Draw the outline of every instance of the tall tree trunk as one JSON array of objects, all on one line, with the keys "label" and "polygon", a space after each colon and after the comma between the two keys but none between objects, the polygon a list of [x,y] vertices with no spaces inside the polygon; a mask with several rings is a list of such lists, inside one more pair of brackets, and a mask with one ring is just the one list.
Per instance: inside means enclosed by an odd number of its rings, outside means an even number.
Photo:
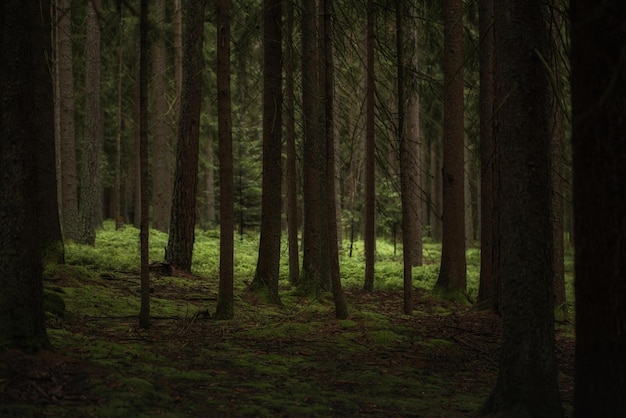
[{"label": "tall tree trunk", "polygon": [[264,26],[263,44],[264,48],[263,57],[263,159],[262,198],[260,236],[257,267],[254,279],[251,286],[252,289],[266,288],[269,292],[269,298],[272,303],[280,303],[278,292],[278,285],[280,265],[281,215],[281,205],[277,204],[281,199],[282,171],[281,163],[282,139],[282,67],[281,0],[265,0],[263,4]]},{"label": "tall tree trunk", "polygon": [[317,31],[317,12],[315,0],[302,0],[301,20],[302,34],[302,94],[304,142],[303,147],[303,159],[304,189],[303,193],[304,207],[303,252],[303,263],[299,287],[302,293],[317,296],[320,290],[323,263],[327,264],[328,260],[322,260],[322,233],[321,228],[322,206],[325,200],[321,194],[319,171],[320,159],[325,159],[325,155],[320,155],[320,113],[318,76]]},{"label": "tall tree trunk", "polygon": [[230,45],[231,39],[229,14],[230,6],[230,0],[217,0],[216,4],[217,12],[217,74],[218,110],[219,163],[220,205],[220,266],[219,291],[216,312],[216,319],[232,319],[234,312],[234,286],[233,282],[234,268],[234,181],[232,131],[231,104],[230,53]]},{"label": "tall tree trunk", "polygon": [[626,382],[624,375],[626,367],[626,254],[624,220],[626,212],[626,146],[626,65],[624,43],[626,36],[626,3],[620,0],[599,2],[588,0],[571,0],[570,5],[572,112],[573,182],[575,236],[576,349],[574,417],[579,418],[591,416],[605,418],[623,415],[626,408]]},{"label": "tall tree trunk", "polygon": [[374,277],[376,242],[375,227],[376,227],[375,210],[375,107],[374,49],[375,37],[374,28],[375,8],[373,0],[367,0],[367,7],[366,55],[366,126],[365,149],[365,232],[364,236],[365,258],[365,274],[364,289],[368,291],[373,291],[374,285]]},{"label": "tall tree trunk", "polygon": [[493,14],[494,0],[479,0],[480,52],[480,90],[479,105],[480,119],[481,199],[481,229],[480,233],[481,247],[480,280],[478,298],[478,302],[498,312],[498,251],[499,247],[498,192],[498,158],[497,143],[494,130],[494,105],[495,85],[494,73],[495,69],[494,52],[494,18]]},{"label": "tall tree trunk", "polygon": [[293,38],[294,16],[294,6],[292,0],[286,3],[286,32],[285,75],[285,105],[286,127],[286,156],[287,210],[289,257],[289,282],[294,285],[299,284],[300,272],[298,238],[298,201],[297,178],[297,159],[295,139],[295,103],[294,80],[294,55]]},{"label": "tall tree trunk", "polygon": [[494,2],[496,45],[495,53],[496,69],[497,136],[499,140],[500,220],[500,250],[499,254],[500,294],[500,309],[502,316],[502,339],[500,353],[500,367],[496,385],[483,411],[484,416],[508,416],[563,417],[559,395],[554,344],[554,304],[552,258],[552,246],[549,146],[550,131],[548,114],[549,102],[549,81],[544,59],[547,55],[548,37],[544,3],[540,0],[502,0]]},{"label": "tall tree trunk", "polygon": [[336,221],[337,197],[335,186],[335,149],[334,116],[334,85],[333,50],[332,46],[333,38],[333,31],[332,22],[334,10],[332,0],[322,0],[322,9],[324,41],[324,65],[325,89],[324,94],[325,100],[326,164],[326,186],[328,214],[328,247],[330,255],[330,267],[331,285],[335,308],[335,318],[345,320],[348,316],[348,311],[341,283],[339,259],[338,223]]},{"label": "tall tree trunk", "polygon": [[204,25],[204,15],[206,0],[187,2],[184,41],[183,82],[182,99],[178,127],[178,138],[169,237],[164,259],[173,267],[184,272],[191,273],[191,268],[195,236],[196,200],[199,148],[199,131],[202,96],[201,92],[202,88],[203,58],[202,52]]},{"label": "tall tree trunk", "polygon": [[[43,0],[39,2],[29,2],[6,0],[0,6],[0,89],[3,98],[0,102],[0,165],[3,174],[0,178],[0,246],[4,249],[0,254],[0,307],[0,349],[15,348],[27,351],[33,351],[49,346],[44,319],[42,273],[42,255],[41,231],[45,226],[39,212],[51,209],[51,204],[41,200],[53,196],[56,203],[54,140],[54,121],[53,86],[48,67],[51,48],[50,2]],[[44,139],[52,145],[39,150],[33,159],[33,150],[38,150]],[[44,196],[39,190],[52,184],[52,193]],[[44,173],[41,164],[49,170]],[[54,215],[58,219],[56,208]]]},{"label": "tall tree trunk", "polygon": [[466,292],[465,230],[464,219],[464,108],[463,81],[463,47],[464,43],[463,12],[463,0],[444,0],[444,50],[443,54],[444,88],[444,131],[443,154],[443,224],[441,264],[439,276],[435,287],[436,291],[453,298]]},{"label": "tall tree trunk", "polygon": [[103,116],[100,101],[100,78],[101,69],[100,46],[100,29],[99,14],[101,9],[100,0],[92,0],[87,3],[87,33],[85,47],[86,74],[85,79],[85,131],[82,150],[79,205],[79,234],[77,242],[87,245],[95,246],[96,228],[102,217],[101,211],[102,207],[100,164],[100,159],[103,137]]},{"label": "tall tree trunk", "polygon": [[166,233],[169,228],[170,215],[172,200],[173,145],[171,139],[171,116],[169,115],[167,70],[168,66],[167,49],[165,42],[166,8],[165,0],[156,0],[154,4],[154,10],[153,14],[155,18],[154,26],[156,30],[151,47],[152,59],[152,109],[153,115],[150,126],[151,130],[152,143],[150,148],[151,152],[152,196],[152,228]]},{"label": "tall tree trunk", "polygon": [[182,39],[183,27],[183,19],[182,0],[174,0],[173,28],[174,27],[173,33],[174,43],[174,70],[175,92],[175,98],[176,102],[175,111],[175,118],[177,124],[180,116],[180,108],[182,97],[183,64],[183,43]]},{"label": "tall tree trunk", "polygon": [[402,7],[405,3],[400,0],[396,0],[395,4],[396,44],[397,66],[397,131],[396,135],[399,146],[402,225],[403,259],[403,314],[412,315],[412,274],[414,243],[417,239],[414,228],[414,213],[415,207],[410,204],[414,203],[412,198],[414,183],[412,173],[414,161],[412,161],[411,148],[406,133],[405,118],[406,112],[405,89],[405,62],[403,17],[404,11]]},{"label": "tall tree trunk", "polygon": [[140,149],[139,153],[141,198],[140,243],[140,265],[141,299],[139,318],[139,326],[145,329],[150,327],[150,288],[149,265],[149,190],[148,159],[148,92],[149,62],[149,35],[148,8],[149,0],[141,0],[140,7],[140,74],[139,78],[140,98],[140,114],[139,118],[140,132]]},{"label": "tall tree trunk", "polygon": [[57,37],[56,42],[57,48],[57,56],[58,98],[60,142],[60,175],[61,201],[60,199],[62,230],[66,240],[76,241],[78,237],[78,199],[75,133],[74,110],[74,83],[71,20],[71,0],[57,0]]}]

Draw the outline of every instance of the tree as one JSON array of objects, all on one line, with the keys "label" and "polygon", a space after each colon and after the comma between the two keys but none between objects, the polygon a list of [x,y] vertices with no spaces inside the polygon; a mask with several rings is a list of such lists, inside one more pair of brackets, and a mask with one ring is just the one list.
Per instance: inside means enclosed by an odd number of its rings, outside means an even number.
[{"label": "tree", "polygon": [[166,7],[165,0],[159,0],[154,3],[155,28],[151,51],[152,57],[152,87],[154,94],[152,94],[153,112],[154,117],[151,118],[151,130],[152,144],[151,148],[152,198],[152,228],[164,232],[168,231],[169,226],[172,194],[172,154],[173,144],[171,140],[171,129],[168,99],[167,97],[168,87],[167,71],[168,67],[168,53],[165,41]]},{"label": "tree", "polygon": [[65,239],[75,241],[78,236],[77,228],[78,224],[78,199],[75,130],[74,99],[74,81],[71,21],[71,0],[56,0],[57,16],[56,24],[57,90],[59,134],[60,186],[61,190],[60,197],[62,230]]},{"label": "tree", "polygon": [[445,0],[443,5],[444,11],[444,36],[443,61],[444,83],[444,115],[443,128],[444,132],[443,151],[443,225],[441,267],[435,290],[453,297],[454,294],[466,293],[465,229],[464,222],[464,99],[463,90],[463,46],[464,42],[463,13],[463,0]]},{"label": "tree", "polygon": [[376,241],[375,228],[376,224],[375,215],[375,138],[375,109],[374,46],[375,41],[374,24],[374,19],[375,13],[373,0],[367,0],[366,60],[366,80],[366,117],[365,158],[365,233],[364,237],[365,257],[365,274],[364,289],[368,291],[373,291]]},{"label": "tree", "polygon": [[79,229],[77,242],[91,246],[95,245],[97,223],[101,218],[101,187],[100,156],[102,147],[103,131],[103,118],[100,99],[101,91],[101,53],[100,49],[101,39],[99,16],[101,9],[100,0],[92,0],[87,3],[87,32],[85,46],[86,75],[85,80],[85,135],[83,139],[80,179],[79,210]]},{"label": "tree", "polygon": [[293,43],[294,21],[294,6],[292,1],[287,1],[286,6],[285,32],[286,36],[285,59],[285,92],[286,160],[287,206],[288,237],[289,255],[289,282],[294,285],[298,284],[300,276],[298,233],[298,207],[296,142],[295,125],[294,60],[294,47]]},{"label": "tree", "polygon": [[541,0],[507,0],[494,2],[494,16],[496,39],[495,59],[496,69],[497,136],[499,140],[500,218],[500,242],[498,267],[500,276],[500,310],[502,317],[502,339],[500,353],[500,367],[496,385],[482,412],[486,416],[563,417],[559,395],[554,344],[554,294],[553,290],[550,167],[549,84],[548,71],[544,61],[547,53],[549,35],[547,31],[545,7]]},{"label": "tree", "polygon": [[165,260],[176,269],[190,273],[191,269],[195,231],[197,174],[198,170],[199,136],[200,115],[202,99],[203,39],[205,0],[187,2],[186,11],[186,23],[184,33],[183,74],[183,80],[181,104],[178,127],[178,138],[176,156],[176,162],[168,244],[165,253]]},{"label": "tree", "polygon": [[626,133],[626,66],[624,44],[626,33],[626,3],[617,0],[601,2],[585,0],[571,0],[570,6],[571,50],[572,124],[574,215],[576,243],[575,250],[576,340],[574,417],[612,417],[621,415],[626,408],[626,381],[623,376],[626,369],[626,256],[624,221],[626,210],[626,195],[624,187],[626,152],[624,140]]},{"label": "tree", "polygon": [[234,269],[234,182],[232,131],[231,98],[230,88],[231,84],[230,73],[230,7],[229,0],[217,0],[216,4],[217,12],[217,79],[218,101],[218,126],[219,148],[218,153],[219,165],[220,205],[220,267],[219,290],[216,314],[217,319],[233,319],[234,293],[233,283]]},{"label": "tree", "polygon": [[335,163],[334,104],[334,85],[333,50],[332,46],[333,38],[333,28],[332,24],[333,14],[333,0],[322,0],[321,7],[323,37],[324,67],[323,76],[325,80],[324,85],[324,104],[326,148],[326,197],[328,218],[328,244],[330,267],[331,285],[335,308],[335,318],[340,319],[346,319],[349,315],[342,288],[340,275],[339,258],[338,224],[335,217],[330,220],[330,215],[336,214],[337,199],[335,187],[336,182],[335,169]]},{"label": "tree", "polygon": [[301,17],[302,43],[302,96],[303,118],[303,190],[304,212],[303,245],[303,263],[299,286],[303,294],[319,295],[321,279],[328,271],[328,260],[323,259],[322,246],[326,244],[323,238],[326,234],[322,229],[322,221],[325,211],[325,193],[323,193],[322,181],[324,177],[320,176],[320,160],[324,161],[326,157],[322,152],[320,129],[320,115],[319,92],[317,36],[317,13],[315,0],[302,0]]},{"label": "tree", "polygon": [[479,98],[481,181],[480,187],[481,195],[481,220],[480,243],[481,247],[480,280],[478,302],[486,305],[494,311],[498,312],[498,241],[499,237],[498,226],[498,184],[497,175],[498,171],[497,144],[494,134],[494,69],[494,55],[493,0],[479,0],[479,16],[480,48],[479,52],[480,68],[480,94]]},{"label": "tree", "polygon": [[402,215],[404,279],[403,277],[404,286],[403,313],[408,315],[412,314],[412,267],[414,259],[413,255],[415,242],[417,238],[413,227],[415,206],[411,205],[411,197],[414,193],[414,180],[412,174],[414,161],[412,161],[409,144],[409,140],[406,134],[405,117],[406,113],[405,90],[405,62],[403,18],[404,11],[402,6],[407,4],[400,0],[396,0],[396,47],[397,61],[396,65],[397,71],[397,139],[399,146],[401,195]]},{"label": "tree", "polygon": [[281,206],[276,203],[281,201],[282,171],[282,83],[282,65],[281,0],[265,0],[263,4],[264,28],[263,43],[264,51],[263,69],[263,165],[261,221],[258,262],[254,279],[251,286],[252,289],[264,287],[269,291],[269,298],[272,303],[280,303],[278,292],[278,284],[280,264],[281,216]]},{"label": "tree", "polygon": [[44,319],[42,275],[42,246],[40,236],[43,220],[39,215],[39,211],[49,209],[51,203],[42,201],[39,190],[55,181],[55,170],[45,172],[50,179],[43,178],[40,163],[49,168],[55,164],[54,145],[36,153],[36,159],[32,154],[41,144],[40,136],[45,134],[46,140],[54,144],[53,85],[49,72],[48,61],[51,44],[50,1],[26,2],[12,0],[2,2],[0,9],[0,89],[3,99],[0,103],[0,169],[0,188],[3,198],[0,204],[0,288],[0,349],[13,348],[32,351],[49,346]]},{"label": "tree", "polygon": [[141,0],[140,7],[140,75],[139,79],[140,99],[139,129],[140,133],[140,149],[139,153],[140,167],[141,208],[140,229],[140,261],[141,303],[139,317],[139,326],[145,329],[150,327],[150,303],[149,252],[149,221],[150,217],[149,204],[148,145],[148,75],[149,57],[148,53],[149,43],[148,0]]}]

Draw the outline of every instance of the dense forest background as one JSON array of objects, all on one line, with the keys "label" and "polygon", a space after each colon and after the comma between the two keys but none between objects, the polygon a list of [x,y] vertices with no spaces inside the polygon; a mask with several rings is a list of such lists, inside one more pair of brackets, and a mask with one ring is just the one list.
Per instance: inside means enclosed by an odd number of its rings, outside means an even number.
[{"label": "dense forest background", "polygon": [[[623,195],[624,48],[623,3],[452,0],[437,2],[303,0],[299,3],[279,1],[99,1],[42,0],[20,10],[20,1],[6,1],[1,8],[2,158],[2,287],[1,346],[34,350],[49,346],[43,314],[42,272],[65,262],[65,246],[93,247],[106,219],[113,219],[116,231],[131,223],[139,229],[140,329],[151,328],[151,272],[172,277],[190,277],[197,232],[219,229],[219,286],[215,319],[234,318],[234,239],[258,234],[258,261],[245,291],[258,292],[270,305],[281,306],[280,259],[289,258],[288,285],[300,296],[319,300],[325,292],[331,293],[336,321],[351,315],[342,286],[340,256],[352,257],[355,242],[363,241],[364,292],[374,291],[377,242],[388,241],[402,257],[403,315],[414,314],[414,267],[423,265],[424,243],[442,243],[435,297],[488,310],[501,317],[501,348],[495,387],[480,411],[483,416],[562,416],[555,345],[555,319],[576,314],[576,416],[612,416],[624,402],[609,386],[623,387],[624,342]],[[480,274],[477,292],[467,292],[467,250],[480,247]],[[576,300],[565,284],[564,253],[574,249]],[[162,258],[150,259],[150,236],[168,236]]]}]

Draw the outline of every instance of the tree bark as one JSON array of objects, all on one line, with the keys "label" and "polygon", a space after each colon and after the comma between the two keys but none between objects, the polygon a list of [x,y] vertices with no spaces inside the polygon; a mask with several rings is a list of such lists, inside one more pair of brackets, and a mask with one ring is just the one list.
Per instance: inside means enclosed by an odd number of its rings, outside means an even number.
[{"label": "tree bark", "polygon": [[578,418],[593,416],[602,418],[622,415],[626,408],[626,381],[624,377],[626,365],[626,248],[623,244],[626,236],[624,217],[626,213],[626,149],[624,139],[626,135],[626,67],[624,43],[626,36],[626,3],[616,0],[601,2],[586,0],[571,0],[570,5],[571,55],[573,178],[574,214],[576,244],[575,248],[576,340],[574,416]]},{"label": "tree bark", "polygon": [[169,237],[165,258],[174,268],[184,272],[191,273],[193,250],[195,236],[196,202],[199,144],[199,129],[202,98],[202,84],[203,62],[202,48],[203,43],[205,0],[188,1],[186,11],[186,23],[184,37],[183,83],[181,107],[178,128],[178,138]]},{"label": "tree bark", "polygon": [[64,238],[75,242],[78,237],[78,186],[76,155],[74,110],[74,83],[71,20],[71,0],[57,0],[57,34],[58,84],[60,144],[61,200],[61,219]]},{"label": "tree bark", "polygon": [[434,290],[449,297],[456,298],[458,294],[465,294],[466,288],[465,236],[464,215],[464,106],[463,83],[463,47],[464,43],[463,12],[463,2],[459,0],[444,0],[444,50],[443,54],[444,88],[444,105],[443,180],[443,222],[441,268]]},{"label": "tree bark", "polygon": [[100,9],[100,0],[92,0],[87,3],[87,32],[85,46],[86,75],[85,80],[85,135],[83,139],[83,148],[81,164],[79,207],[79,234],[77,242],[87,245],[95,246],[96,228],[102,217],[101,213],[102,205],[100,159],[103,137],[103,115],[100,100],[101,67],[100,46],[101,37],[99,17]]},{"label": "tree bark", "polygon": [[288,1],[286,5],[286,29],[285,76],[285,102],[286,130],[286,156],[287,210],[289,257],[289,282],[294,285],[298,285],[300,276],[300,270],[298,236],[298,201],[297,178],[297,159],[295,139],[295,104],[294,81],[294,50],[293,43],[294,9],[293,2]]},{"label": "tree bark", "polygon": [[547,55],[548,37],[544,3],[540,0],[503,0],[494,2],[496,45],[495,53],[496,69],[497,136],[499,140],[500,220],[500,246],[498,266],[500,277],[500,309],[502,317],[502,339],[500,353],[500,367],[495,387],[482,413],[487,416],[563,417],[563,412],[559,397],[554,336],[554,295],[553,291],[550,171],[549,81],[544,59]]},{"label": "tree bark", "polygon": [[217,76],[218,104],[219,170],[220,196],[220,258],[219,291],[216,312],[216,319],[232,319],[234,312],[234,287],[233,283],[234,269],[234,228],[235,224],[234,213],[234,180],[232,135],[230,61],[230,23],[229,16],[230,4],[229,0],[217,0],[216,4],[217,12]]},{"label": "tree bark", "polygon": [[366,126],[365,149],[365,232],[364,236],[365,258],[365,272],[364,289],[368,291],[373,291],[374,287],[374,277],[376,242],[375,229],[376,225],[375,200],[375,111],[374,45],[375,39],[374,26],[375,8],[373,0],[367,0],[366,57]]},{"label": "tree bark", "polygon": [[[41,200],[44,196],[38,192],[55,181],[53,86],[48,67],[51,47],[50,1],[27,2],[8,0],[1,3],[0,10],[0,89],[2,96],[0,103],[0,130],[2,137],[0,144],[0,191],[2,195],[0,202],[0,245],[3,250],[0,254],[0,307],[0,349],[13,348],[30,351],[49,347],[44,318],[42,277],[42,246],[40,239],[43,219],[38,215],[41,210],[50,210],[50,204]],[[35,159],[32,154],[41,144],[41,135],[46,132],[45,139],[53,144],[39,151]],[[40,164],[52,170],[43,173]],[[51,188],[56,202],[56,187]]]},{"label": "tree bark", "polygon": [[498,220],[498,160],[497,143],[494,133],[494,106],[495,84],[494,73],[495,69],[494,48],[494,18],[493,14],[494,0],[479,0],[480,52],[480,93],[479,101],[480,123],[481,195],[481,229],[480,233],[481,247],[480,280],[479,285],[478,302],[498,312],[498,255],[499,243]]},{"label": "tree bark", "polygon": [[258,260],[255,276],[251,286],[252,289],[266,288],[269,292],[269,298],[272,303],[279,304],[278,286],[280,265],[281,215],[281,205],[277,204],[281,199],[282,173],[282,56],[281,12],[282,0],[265,0],[263,4],[264,27],[263,42],[264,50],[263,71],[263,164],[261,220]]},{"label": "tree bark", "polygon": [[149,0],[141,0],[140,7],[140,71],[139,82],[140,96],[139,113],[140,147],[139,154],[141,201],[140,236],[140,265],[141,299],[139,318],[139,326],[145,330],[151,326],[150,314],[150,288],[149,265],[149,220],[150,216],[149,205],[148,143],[148,99],[149,55],[149,35],[148,8]]},{"label": "tree bark", "polygon": [[167,51],[165,40],[166,9],[165,0],[156,0],[154,4],[154,10],[153,14],[155,18],[154,27],[156,28],[151,48],[152,57],[152,104],[151,133],[152,142],[151,146],[152,202],[152,228],[164,232],[168,232],[171,213],[172,200],[173,144],[171,140],[171,117],[167,100],[168,85],[167,70],[168,66]]}]

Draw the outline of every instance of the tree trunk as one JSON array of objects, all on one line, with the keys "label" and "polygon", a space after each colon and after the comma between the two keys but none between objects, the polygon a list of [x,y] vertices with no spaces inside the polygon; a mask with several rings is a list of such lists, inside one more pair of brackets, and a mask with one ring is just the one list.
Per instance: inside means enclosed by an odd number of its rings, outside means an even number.
[{"label": "tree trunk", "polygon": [[332,0],[322,0],[322,9],[324,41],[324,72],[325,82],[324,86],[325,106],[326,157],[326,183],[328,223],[328,247],[330,255],[330,267],[331,285],[335,308],[335,318],[345,320],[348,316],[348,311],[342,287],[340,274],[339,257],[338,222],[336,222],[337,204],[337,196],[335,186],[335,165],[336,157],[335,150],[334,117],[334,85],[333,50],[332,46],[333,36],[332,20],[333,16],[333,5]]},{"label": "tree trunk", "polygon": [[626,37],[626,3],[619,0],[600,2],[585,0],[571,0],[570,5],[572,112],[572,135],[574,182],[575,261],[576,325],[575,393],[574,416],[578,418],[593,416],[603,418],[621,416],[626,409],[626,382],[624,375],[626,364],[626,257],[624,218],[626,211],[626,149],[624,139],[626,135],[626,65],[623,42]]},{"label": "tree trunk", "polygon": [[443,156],[443,223],[441,267],[435,290],[448,297],[455,298],[466,292],[465,232],[464,219],[464,106],[463,83],[463,2],[459,0],[444,0],[444,50],[443,54],[444,88],[444,129]]},{"label": "tree trunk", "polygon": [[[0,89],[3,99],[0,103],[0,130],[2,137],[0,144],[0,164],[3,174],[0,178],[0,191],[2,195],[0,202],[0,246],[4,249],[0,254],[0,307],[0,349],[15,348],[27,351],[33,351],[50,346],[45,327],[43,302],[41,229],[45,220],[38,215],[41,210],[50,210],[50,203],[40,200],[45,197],[39,193],[42,187],[49,187],[55,180],[53,83],[49,73],[48,60],[51,49],[50,1],[30,2],[7,0],[0,5]],[[40,147],[44,132],[46,141],[52,144],[39,151],[34,159],[32,152]],[[53,194],[56,203],[56,187],[52,187]],[[44,173],[40,164],[51,170]]]},{"label": "tree trunk", "polygon": [[495,63],[494,59],[493,0],[479,0],[480,52],[480,95],[479,100],[480,124],[481,194],[481,229],[480,233],[481,247],[480,280],[478,298],[478,302],[498,312],[498,255],[499,243],[498,220],[498,175],[497,143],[494,133],[494,107],[495,81],[494,77]]},{"label": "tree trunk", "polygon": [[281,0],[265,0],[263,4],[264,25],[263,44],[264,48],[263,75],[263,165],[261,218],[260,237],[257,268],[251,289],[266,288],[269,292],[269,298],[272,303],[279,304],[278,285],[280,265],[281,207],[277,202],[281,202],[282,170],[282,65]]},{"label": "tree trunk", "polygon": [[325,201],[320,193],[320,184],[322,180],[319,176],[320,159],[325,159],[325,155],[320,155],[320,115],[318,75],[317,33],[316,22],[317,12],[315,0],[302,0],[301,19],[302,23],[302,94],[304,143],[303,148],[303,159],[304,189],[303,193],[304,207],[303,252],[303,263],[299,286],[301,293],[317,296],[320,290],[323,262],[327,264],[328,260],[322,261],[322,233],[321,229],[322,205]]},{"label": "tree trunk", "polygon": [[234,270],[234,239],[233,235],[235,223],[234,216],[234,180],[233,157],[230,78],[230,45],[231,39],[229,13],[229,0],[217,0],[216,4],[217,14],[217,78],[218,102],[219,172],[220,196],[220,258],[219,291],[216,312],[216,319],[232,319],[234,314],[234,286],[233,282]]},{"label": "tree trunk", "polygon": [[365,149],[365,231],[364,236],[365,258],[365,272],[364,289],[368,291],[373,291],[374,287],[375,256],[376,246],[375,226],[376,228],[375,198],[375,106],[374,49],[375,37],[374,28],[375,8],[373,0],[367,0],[367,7],[366,55],[366,126]]},{"label": "tree trunk", "polygon": [[286,5],[286,30],[285,77],[285,99],[286,103],[285,107],[286,123],[286,157],[287,207],[288,234],[289,256],[289,282],[293,285],[299,284],[300,272],[298,240],[298,206],[297,173],[296,167],[297,161],[295,138],[295,104],[294,81],[294,50],[293,43],[294,9],[293,2],[288,1]]},{"label": "tree trunk", "polygon": [[139,154],[140,166],[141,208],[140,231],[140,265],[141,299],[139,318],[139,326],[145,330],[151,326],[150,315],[150,289],[149,266],[149,186],[148,163],[148,107],[149,47],[149,33],[148,10],[149,0],[141,0],[140,7],[140,75],[139,79],[140,91],[140,114],[139,118],[140,132],[140,150]]},{"label": "tree trunk", "polygon": [[154,41],[151,46],[152,60],[152,112],[154,116],[151,120],[151,135],[152,141],[151,145],[152,203],[152,228],[166,233],[169,227],[172,198],[173,145],[171,139],[171,117],[169,113],[169,105],[167,100],[168,84],[167,70],[168,66],[167,49],[165,42],[166,8],[165,0],[157,0],[154,4]]},{"label": "tree trunk", "polygon": [[100,102],[100,76],[101,70],[100,47],[100,24],[99,20],[100,6],[100,0],[93,0],[87,3],[87,33],[85,47],[86,74],[85,79],[85,135],[83,139],[81,166],[81,176],[79,208],[79,234],[77,242],[86,245],[95,246],[96,228],[103,215],[98,213],[102,207],[102,202],[100,174],[100,159],[103,137],[103,115]]},{"label": "tree trunk", "polygon": [[78,200],[76,152],[74,112],[74,85],[73,62],[70,0],[57,0],[57,31],[58,83],[60,146],[60,153],[59,158],[61,162],[60,168],[61,196],[61,218],[63,234],[66,240],[76,241],[78,237]]},{"label": "tree trunk", "polygon": [[165,257],[172,267],[184,272],[191,273],[191,268],[195,235],[197,178],[198,168],[200,111],[202,100],[201,92],[202,88],[203,58],[202,51],[203,40],[205,0],[188,1],[186,11],[186,22],[184,40],[183,84],[181,108],[178,126],[178,138],[169,237]]},{"label": "tree trunk", "polygon": [[544,3],[540,0],[503,0],[494,2],[496,45],[496,89],[495,102],[500,105],[497,111],[497,136],[499,140],[500,218],[500,248],[499,257],[500,291],[500,308],[503,323],[499,373],[495,388],[482,412],[486,416],[562,417],[563,413],[559,397],[554,341],[554,304],[552,258],[552,246],[549,146],[550,131],[548,115],[549,101],[549,81],[544,59],[547,55],[548,38]]}]

